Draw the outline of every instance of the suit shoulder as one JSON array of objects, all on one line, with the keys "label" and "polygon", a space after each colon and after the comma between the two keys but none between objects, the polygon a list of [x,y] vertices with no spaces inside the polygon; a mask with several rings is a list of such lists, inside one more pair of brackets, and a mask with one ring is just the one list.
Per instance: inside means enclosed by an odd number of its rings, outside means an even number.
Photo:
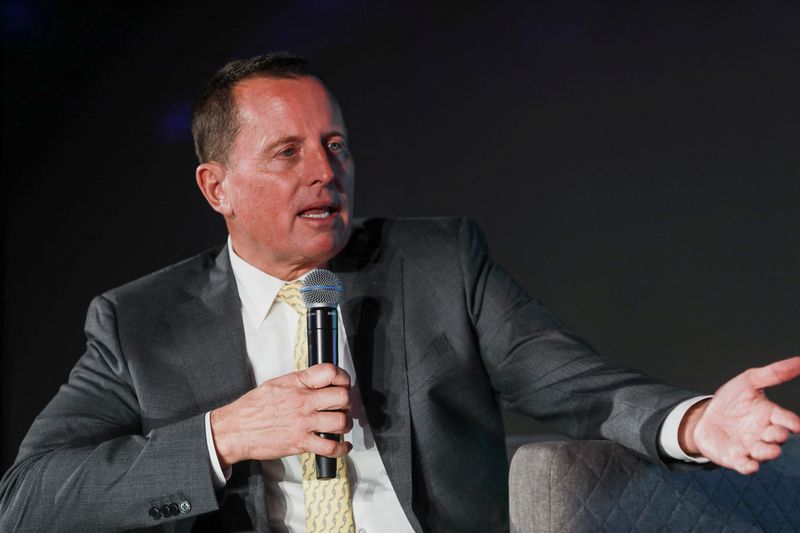
[{"label": "suit shoulder", "polygon": [[217,261],[222,247],[218,246],[186,259],[158,270],[149,274],[103,293],[102,296],[116,305],[134,305],[138,307],[165,306],[185,300],[190,296],[188,291],[193,284],[207,280]]},{"label": "suit shoulder", "polygon": [[389,246],[398,250],[412,251],[416,254],[423,253],[427,250],[442,252],[448,250],[453,250],[461,245],[465,241],[477,238],[483,240],[482,232],[475,220],[465,216],[457,217],[420,217],[398,218],[382,218],[359,220],[356,225],[356,230],[362,228],[373,233],[380,233],[384,242]]}]

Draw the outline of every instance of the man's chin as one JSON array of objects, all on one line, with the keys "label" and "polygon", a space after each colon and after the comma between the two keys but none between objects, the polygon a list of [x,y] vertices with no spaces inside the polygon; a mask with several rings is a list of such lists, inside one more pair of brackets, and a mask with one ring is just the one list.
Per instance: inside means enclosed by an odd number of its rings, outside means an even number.
[{"label": "man's chin", "polygon": [[317,267],[323,267],[344,249],[350,237],[350,233],[348,230],[346,233],[338,235],[325,237],[326,238],[316,242],[314,246],[306,249],[306,256],[309,260],[309,264],[313,264]]}]

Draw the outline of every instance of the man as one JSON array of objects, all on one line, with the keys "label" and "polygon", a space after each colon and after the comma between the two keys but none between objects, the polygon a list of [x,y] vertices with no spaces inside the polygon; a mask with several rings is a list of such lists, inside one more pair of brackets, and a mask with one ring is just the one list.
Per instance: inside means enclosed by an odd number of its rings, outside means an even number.
[{"label": "man", "polygon": [[[762,389],[800,375],[800,356],[746,372],[727,383],[710,399],[666,386],[599,357],[488,258],[482,235],[473,222],[461,219],[351,221],[354,169],[341,112],[332,94],[302,59],[280,53],[231,63],[216,74],[196,105],[192,123],[198,155],[197,183],[212,208],[224,217],[230,236],[228,244],[95,298],[87,319],[88,349],[61,390],[35,421],[2,485],[2,530],[108,530],[152,527],[217,531],[304,530],[311,486],[300,453],[347,458],[340,478],[352,493],[346,497],[347,526],[372,531],[494,531],[507,529],[507,471],[500,405],[551,422],[570,436],[613,439],[650,459],[675,468],[679,460],[708,460],[749,474],[780,453],[779,445],[800,428],[800,417],[766,400]],[[318,266],[336,271],[347,289],[339,332],[343,368],[324,365],[297,371],[293,359],[303,332],[285,292],[292,282]],[[341,443],[320,438],[319,431],[348,435]]]}]

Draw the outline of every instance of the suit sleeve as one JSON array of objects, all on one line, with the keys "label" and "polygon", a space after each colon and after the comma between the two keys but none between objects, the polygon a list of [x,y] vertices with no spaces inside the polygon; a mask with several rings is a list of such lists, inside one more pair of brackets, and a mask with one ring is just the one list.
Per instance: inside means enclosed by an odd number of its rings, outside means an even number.
[{"label": "suit sleeve", "polygon": [[[139,404],[118,339],[114,308],[106,298],[98,297],[91,303],[86,322],[87,350],[72,370],[69,379],[34,422],[23,442],[16,460],[0,483],[0,531],[106,531],[154,526],[169,521],[210,512],[218,508],[206,443],[203,413],[143,434]],[[172,511],[171,515],[154,518],[150,513],[153,507]]]},{"label": "suit sleeve", "polygon": [[509,410],[537,418],[553,425],[566,435],[576,438],[598,438],[616,441],[652,461],[661,462],[657,443],[659,429],[664,419],[675,405],[697,393],[674,388],[632,369],[615,364],[596,353],[589,343],[571,331],[537,300],[533,298],[500,267],[489,258],[484,237],[474,221],[464,219],[460,231],[465,298],[487,372],[502,405]]}]

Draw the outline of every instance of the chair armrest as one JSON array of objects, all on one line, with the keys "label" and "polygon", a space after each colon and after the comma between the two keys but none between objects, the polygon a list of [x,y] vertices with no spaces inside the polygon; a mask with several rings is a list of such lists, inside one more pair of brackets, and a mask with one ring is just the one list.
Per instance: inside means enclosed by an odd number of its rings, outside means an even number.
[{"label": "chair armrest", "polygon": [[793,438],[784,445],[781,457],[762,466],[757,475],[745,476],[724,468],[678,473],[669,471],[642,460],[621,446],[607,441],[570,441],[533,443],[520,447],[512,459],[509,479],[511,530],[517,532],[648,531],[796,531],[800,526],[800,438]]}]

